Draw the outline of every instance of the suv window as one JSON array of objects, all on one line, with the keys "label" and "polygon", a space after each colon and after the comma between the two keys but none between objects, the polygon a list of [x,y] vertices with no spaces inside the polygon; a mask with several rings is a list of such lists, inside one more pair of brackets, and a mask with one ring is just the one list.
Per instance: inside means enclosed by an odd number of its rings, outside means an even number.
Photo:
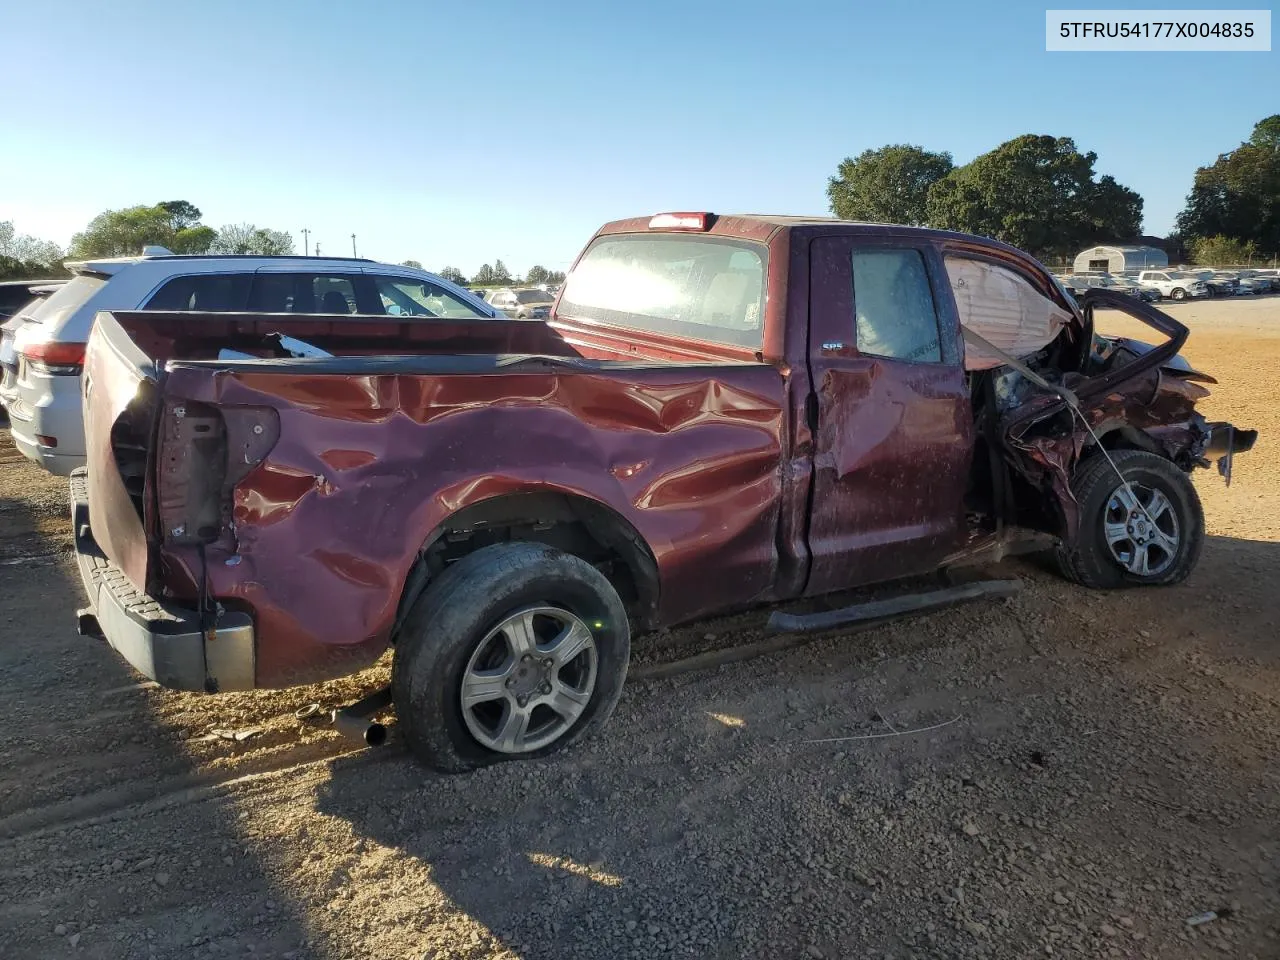
[{"label": "suv window", "polygon": [[176,277],[163,284],[143,307],[150,310],[235,312],[245,308],[251,281],[251,274],[221,275],[206,274]]},{"label": "suv window", "polygon": [[941,362],[941,346],[935,305],[923,257],[918,250],[855,250],[852,254],[853,292],[857,347],[862,354],[914,362]]},{"label": "suv window", "polygon": [[420,279],[408,277],[376,276],[374,282],[384,310],[388,315],[437,317],[453,319],[491,319],[486,314],[437,285]]},{"label": "suv window", "polygon": [[249,310],[273,313],[357,313],[356,277],[349,275],[258,273],[254,275],[249,302]]}]

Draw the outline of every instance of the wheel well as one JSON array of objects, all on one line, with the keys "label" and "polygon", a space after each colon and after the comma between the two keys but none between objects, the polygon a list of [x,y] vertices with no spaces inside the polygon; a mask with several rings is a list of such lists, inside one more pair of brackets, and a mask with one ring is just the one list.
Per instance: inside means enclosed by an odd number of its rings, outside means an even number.
[{"label": "wheel well", "polygon": [[657,564],[644,540],[627,520],[600,502],[569,494],[529,493],[492,498],[458,511],[437,527],[426,540],[405,581],[392,634],[393,642],[414,601],[434,578],[450,564],[475,551],[495,543],[517,541],[543,543],[584,559],[603,572],[617,591],[638,631],[651,628],[656,622],[659,586]]},{"label": "wheel well", "polygon": [[1165,452],[1157,442],[1144,432],[1130,425],[1118,425],[1100,434],[1099,438],[1102,448],[1107,450],[1134,449],[1165,456]]}]

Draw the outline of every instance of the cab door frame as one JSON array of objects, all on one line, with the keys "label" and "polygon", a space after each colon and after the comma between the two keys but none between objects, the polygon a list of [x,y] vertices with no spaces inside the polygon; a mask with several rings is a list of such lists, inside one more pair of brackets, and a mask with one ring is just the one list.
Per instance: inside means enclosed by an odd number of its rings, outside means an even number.
[{"label": "cab door frame", "polygon": [[[975,432],[958,315],[940,250],[926,237],[839,234],[812,238],[810,250],[810,303],[808,361],[811,384],[810,417],[814,440],[813,479],[808,535],[812,561],[805,593],[809,596],[929,571],[966,541],[968,533],[964,503],[974,452]],[[857,344],[853,257],[856,251],[912,251],[921,258],[938,327],[940,362],[905,360],[860,353]]]}]

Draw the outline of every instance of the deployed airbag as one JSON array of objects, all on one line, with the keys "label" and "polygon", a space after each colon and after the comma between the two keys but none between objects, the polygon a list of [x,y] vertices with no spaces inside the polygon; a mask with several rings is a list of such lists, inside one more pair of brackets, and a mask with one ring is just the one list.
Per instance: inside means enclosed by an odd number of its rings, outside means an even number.
[{"label": "deployed airbag", "polygon": [[[1004,353],[1014,357],[1024,357],[1042,348],[1052,341],[1072,318],[1070,313],[1041,294],[1027,281],[1013,271],[998,265],[961,256],[946,256],[945,265],[953,290],[961,324]],[[978,343],[965,340],[965,369],[980,370],[1000,366],[1004,361]]]}]

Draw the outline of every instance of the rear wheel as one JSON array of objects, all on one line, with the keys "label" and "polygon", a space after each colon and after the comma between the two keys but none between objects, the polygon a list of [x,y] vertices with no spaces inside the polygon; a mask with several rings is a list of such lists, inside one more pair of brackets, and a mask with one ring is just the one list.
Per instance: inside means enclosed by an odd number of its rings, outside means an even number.
[{"label": "rear wheel", "polygon": [[1189,476],[1164,457],[1143,451],[1121,450],[1109,453],[1115,466],[1099,453],[1084,462],[1071,485],[1080,509],[1076,541],[1058,547],[1059,566],[1065,576],[1086,586],[1103,589],[1142,585],[1167,585],[1183,581],[1196,565],[1204,539],[1204,521],[1200,500]]},{"label": "rear wheel", "polygon": [[539,757],[564,748],[597,730],[611,714],[621,693],[629,657],[629,627],[623,603],[604,575],[581,559],[541,544],[517,542],[493,545],[462,558],[443,572],[413,605],[397,643],[391,683],[399,722],[410,750],[427,765],[449,772],[463,771],[502,760]]}]

